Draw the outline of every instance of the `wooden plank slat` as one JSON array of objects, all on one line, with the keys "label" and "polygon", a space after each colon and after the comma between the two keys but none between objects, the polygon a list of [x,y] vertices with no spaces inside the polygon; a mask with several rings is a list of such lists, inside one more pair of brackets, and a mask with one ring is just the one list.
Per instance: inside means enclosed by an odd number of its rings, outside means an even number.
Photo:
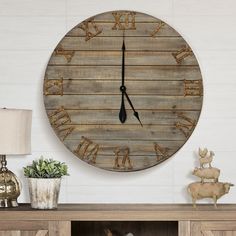
[{"label": "wooden plank slat", "polygon": [[179,221],[178,224],[178,236],[191,236],[191,232],[190,221]]},{"label": "wooden plank slat", "polygon": [[[45,99],[45,105],[46,109],[57,109],[62,106],[63,106],[67,109],[118,109],[120,108],[121,96],[119,95],[90,95],[92,96],[84,95],[65,95],[63,96],[47,96],[47,99]],[[149,109],[161,109],[170,110],[174,109],[193,110],[198,110],[201,106],[202,101],[202,97],[188,97],[186,100],[185,97],[179,96],[149,96],[145,95],[141,96],[132,95],[130,97],[136,110]],[[128,103],[125,107],[129,107]]]},{"label": "wooden plank slat", "polygon": [[[50,58],[49,65],[95,65],[93,66],[99,65],[103,66],[104,65],[117,65],[121,66],[122,52],[120,51],[75,51],[74,55],[69,63],[65,57],[66,56],[60,55],[54,55]],[[177,63],[171,52],[137,51],[126,51],[126,65],[136,65],[134,66],[141,65],[139,66],[146,65],[177,65]],[[182,64],[178,66],[185,65],[198,65],[197,61],[194,55],[193,56],[189,56],[183,60]]]},{"label": "wooden plank slat", "polygon": [[71,235],[71,222],[69,221],[49,221],[49,236],[67,236]]},{"label": "wooden plank slat", "polygon": [[[37,233],[40,231],[22,231],[21,234],[21,236],[37,236]],[[42,236],[49,236],[46,234],[42,234],[44,235],[39,235]]]},{"label": "wooden plank slat", "polygon": [[[114,149],[117,147],[121,147],[127,145],[129,146],[131,153],[130,151],[130,156],[136,156],[134,157],[141,156],[157,156],[154,152],[154,142],[157,142],[160,146],[164,147],[168,147],[169,151],[167,152],[172,153],[174,153],[178,148],[180,146],[183,144],[183,140],[175,140],[173,141],[165,140],[116,140],[112,139],[108,140],[102,139],[93,139],[93,142],[100,145],[99,151],[99,155],[102,156],[112,156],[114,153]],[[67,138],[64,142],[66,146],[67,147],[71,150],[76,150],[80,142],[80,140],[72,139]]]},{"label": "wooden plank slat", "polygon": [[[87,19],[87,20],[92,19],[94,19],[95,22],[110,22],[114,23],[114,16],[111,14],[115,12],[122,13],[128,13],[132,11],[122,11],[118,10],[120,11],[115,11],[107,12],[106,14],[102,13]],[[143,13],[137,12],[135,12],[135,21],[138,22],[154,22],[161,21],[156,18],[152,16]],[[123,21],[123,16],[122,19]]]},{"label": "wooden plank slat", "polygon": [[[159,51],[177,51],[186,46],[185,40],[181,37],[161,37],[157,38],[149,37],[126,37],[125,40],[126,51],[128,52],[133,50]],[[95,37],[88,41],[85,41],[84,37],[65,37],[60,43],[64,50],[104,50],[121,51],[123,41],[123,37]]]},{"label": "wooden plank slat", "polygon": [[[130,156],[136,156],[134,157],[141,156],[156,156],[155,152],[154,151],[154,142],[157,142],[160,146],[164,147],[168,147],[168,153],[170,154],[176,152],[176,151],[183,142],[182,140],[176,140],[172,141],[166,140],[141,140],[143,141],[137,140],[120,140],[108,139],[110,140],[102,139],[93,139],[93,142],[99,144],[100,146],[99,151],[99,155],[104,156],[110,156],[114,155],[114,151],[116,147],[120,146],[121,147],[126,145],[129,146],[130,150]],[[64,141],[64,144],[71,150],[76,150],[77,146],[79,145],[80,141],[75,139],[73,140],[68,137],[69,138]]]},{"label": "wooden plank slat", "polygon": [[[127,90],[126,90],[129,95],[135,95],[133,94],[144,95],[153,95],[184,96],[184,81],[143,81],[126,81],[125,85],[126,85]],[[96,80],[98,81],[92,80],[63,80],[63,95],[76,94],[80,95],[87,94],[107,94],[120,95],[121,93],[120,91],[121,81],[108,81]]]},{"label": "wooden plank slat", "polygon": [[223,230],[236,231],[236,221],[219,222],[205,221],[206,222],[201,222],[201,228],[203,231],[207,231],[211,230],[215,231],[219,230]]},{"label": "wooden plank slat", "polygon": [[[96,125],[105,124],[110,125],[114,124],[116,125],[120,125],[120,120],[118,119],[119,113],[119,109],[115,110],[67,110],[71,120],[71,125],[89,125],[94,124],[92,125],[98,124]],[[177,114],[170,111],[164,111],[154,110],[150,111],[146,110],[139,110],[140,117],[143,121],[143,125],[151,125],[149,124],[158,125],[156,124],[163,125],[172,125],[176,122],[182,121],[181,119]],[[126,109],[127,117],[126,124],[137,124],[137,120],[133,115],[133,111],[130,109]],[[193,119],[197,119],[199,115],[199,111],[188,111],[184,113],[186,113],[189,118]],[[47,114],[51,114],[55,110],[47,110]]]},{"label": "wooden plank slat", "polygon": [[191,221],[191,236],[199,236],[200,233],[201,235],[201,222],[197,221],[193,221],[192,223]]},{"label": "wooden plank slat", "polygon": [[[125,77],[126,81],[141,80],[147,79],[148,80],[174,80],[176,81],[185,79],[190,80],[196,80],[201,79],[201,74],[200,70],[198,66],[186,66],[188,67],[180,66],[125,66]],[[114,81],[116,80],[121,81],[121,66],[50,66],[50,64],[47,68],[46,75],[47,79],[59,79],[61,76],[65,79],[91,79],[89,80],[96,79],[110,80]],[[96,73],[93,72],[96,71]]]},{"label": "wooden plank slat", "polygon": [[23,230],[21,231],[32,230],[32,231],[35,230],[41,229],[43,230],[48,228],[48,222],[44,221],[9,221],[1,220],[0,229],[0,230],[4,231],[5,230]]},{"label": "wooden plank slat", "polygon": [[21,236],[21,232],[19,231],[0,231],[0,236]]},{"label": "wooden plank slat", "polygon": [[[53,221],[55,220],[60,221],[134,221],[168,221],[191,220],[191,228],[193,223],[201,221],[215,221],[216,224],[223,221],[235,221],[236,217],[236,204],[219,204],[217,209],[213,208],[212,204],[199,204],[197,210],[193,208],[192,204],[86,204],[82,204],[59,204],[58,209],[56,210],[44,210],[36,211],[31,209],[30,204],[22,204],[18,207],[0,211],[0,219],[3,219],[7,221],[17,221],[21,220],[30,221],[34,220]],[[199,230],[197,234],[193,235],[199,236]]]},{"label": "wooden plank slat", "polygon": [[97,139],[109,139],[114,138],[123,140],[125,136],[125,140],[129,139],[134,140],[151,140],[155,141],[160,140],[184,140],[184,134],[178,130],[173,126],[147,126],[141,127],[139,123],[136,125],[87,125],[73,126],[75,127],[72,133],[68,137],[71,139],[80,139],[82,135],[92,140]]},{"label": "wooden plank slat", "polygon": [[[150,156],[144,155],[146,156],[131,156],[129,157],[131,162],[132,168],[133,169],[128,169],[128,166],[126,162],[126,171],[135,171],[139,170],[153,166],[157,164],[157,160],[156,156]],[[115,154],[108,156],[99,155],[97,156],[95,166],[106,170],[119,171],[124,171],[124,168],[114,168],[115,164]],[[122,155],[119,160],[120,165],[122,160]],[[88,159],[84,159],[85,162],[89,162],[89,160]],[[92,164],[93,166],[93,163],[89,163]]]},{"label": "wooden plank slat", "polygon": [[[127,30],[125,31],[125,35],[126,37],[133,36],[131,37],[150,36],[155,31],[158,26],[160,22],[161,21],[155,20],[155,22],[154,23],[152,18],[152,21],[147,24],[147,22],[136,22],[136,30]],[[95,37],[98,37],[121,36],[123,35],[123,31],[119,30],[111,30],[115,23],[111,22],[100,22],[95,20],[94,22],[95,22],[98,27],[102,29],[102,33],[101,33]],[[180,35],[172,28],[166,24],[161,28],[161,30],[154,36],[157,37],[179,37]],[[76,26],[69,32],[68,32],[66,36],[77,36],[83,37],[84,35],[84,31]]]},{"label": "wooden plank slat", "polygon": [[39,230],[36,234],[35,236],[47,236],[49,231],[47,230]]},{"label": "wooden plank slat", "polygon": [[203,236],[216,236],[210,231],[202,231]]}]

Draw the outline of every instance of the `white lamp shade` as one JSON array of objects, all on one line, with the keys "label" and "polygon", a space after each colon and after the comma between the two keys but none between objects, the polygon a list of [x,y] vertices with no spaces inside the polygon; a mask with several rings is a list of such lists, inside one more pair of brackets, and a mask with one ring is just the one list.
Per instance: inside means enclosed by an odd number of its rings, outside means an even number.
[{"label": "white lamp shade", "polygon": [[0,155],[22,155],[31,153],[31,133],[32,115],[32,110],[12,109],[0,109]]}]

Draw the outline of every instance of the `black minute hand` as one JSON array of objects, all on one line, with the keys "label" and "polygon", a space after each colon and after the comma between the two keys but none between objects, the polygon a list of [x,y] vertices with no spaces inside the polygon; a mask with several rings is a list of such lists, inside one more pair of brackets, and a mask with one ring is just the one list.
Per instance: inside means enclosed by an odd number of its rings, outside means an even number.
[{"label": "black minute hand", "polygon": [[122,54],[122,74],[121,72],[122,79],[122,83],[121,85],[120,90],[122,93],[121,101],[121,105],[119,114],[119,118],[122,124],[123,123],[126,121],[127,116],[125,107],[124,98],[125,91],[126,89],[124,85],[125,73],[125,50],[124,35],[123,37]]},{"label": "black minute hand", "polygon": [[134,113],[133,114],[137,119],[139,122],[141,126],[143,126],[141,121],[140,120],[138,112],[136,111],[127,93],[126,92],[125,90],[124,93],[132,109]]}]

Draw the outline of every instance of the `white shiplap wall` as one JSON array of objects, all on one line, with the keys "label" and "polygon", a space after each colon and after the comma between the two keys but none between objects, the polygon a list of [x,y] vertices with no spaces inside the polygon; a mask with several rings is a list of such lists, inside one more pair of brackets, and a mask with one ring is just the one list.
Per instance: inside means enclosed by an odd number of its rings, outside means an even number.
[{"label": "white shiplap wall", "polygon": [[[190,201],[185,189],[186,185],[194,179],[190,173],[196,163],[196,149],[206,146],[217,153],[213,164],[222,170],[221,180],[230,181],[236,184],[236,64],[236,4],[235,0],[111,0],[0,0],[0,107],[19,108],[28,108],[33,109],[32,146],[32,156],[8,157],[8,167],[20,177],[23,183],[23,190],[19,202],[29,202],[27,184],[22,173],[22,167],[41,155],[64,161],[69,165],[70,175],[63,180],[60,198],[60,202],[73,202],[134,203],[138,202],[147,203],[171,203],[178,202],[185,203]],[[47,120],[43,104],[42,88],[44,72],[51,53],[61,38],[75,25],[90,16],[115,9],[126,9],[140,11],[152,15],[165,21],[173,27],[186,39],[193,49],[199,61],[203,75],[205,92],[203,110],[198,125],[190,139],[176,155],[164,163],[148,170],[132,173],[117,173],[107,172],[90,166],[75,158],[60,142],[54,134]],[[227,196],[223,197],[220,202],[236,202],[236,187],[234,187]]]}]

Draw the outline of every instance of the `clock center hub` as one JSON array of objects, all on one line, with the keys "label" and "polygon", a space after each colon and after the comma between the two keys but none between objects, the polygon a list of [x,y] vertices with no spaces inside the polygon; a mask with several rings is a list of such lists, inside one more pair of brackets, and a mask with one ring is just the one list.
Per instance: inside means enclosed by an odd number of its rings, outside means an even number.
[{"label": "clock center hub", "polygon": [[125,92],[126,91],[126,87],[124,86],[120,86],[120,90],[121,92]]}]

